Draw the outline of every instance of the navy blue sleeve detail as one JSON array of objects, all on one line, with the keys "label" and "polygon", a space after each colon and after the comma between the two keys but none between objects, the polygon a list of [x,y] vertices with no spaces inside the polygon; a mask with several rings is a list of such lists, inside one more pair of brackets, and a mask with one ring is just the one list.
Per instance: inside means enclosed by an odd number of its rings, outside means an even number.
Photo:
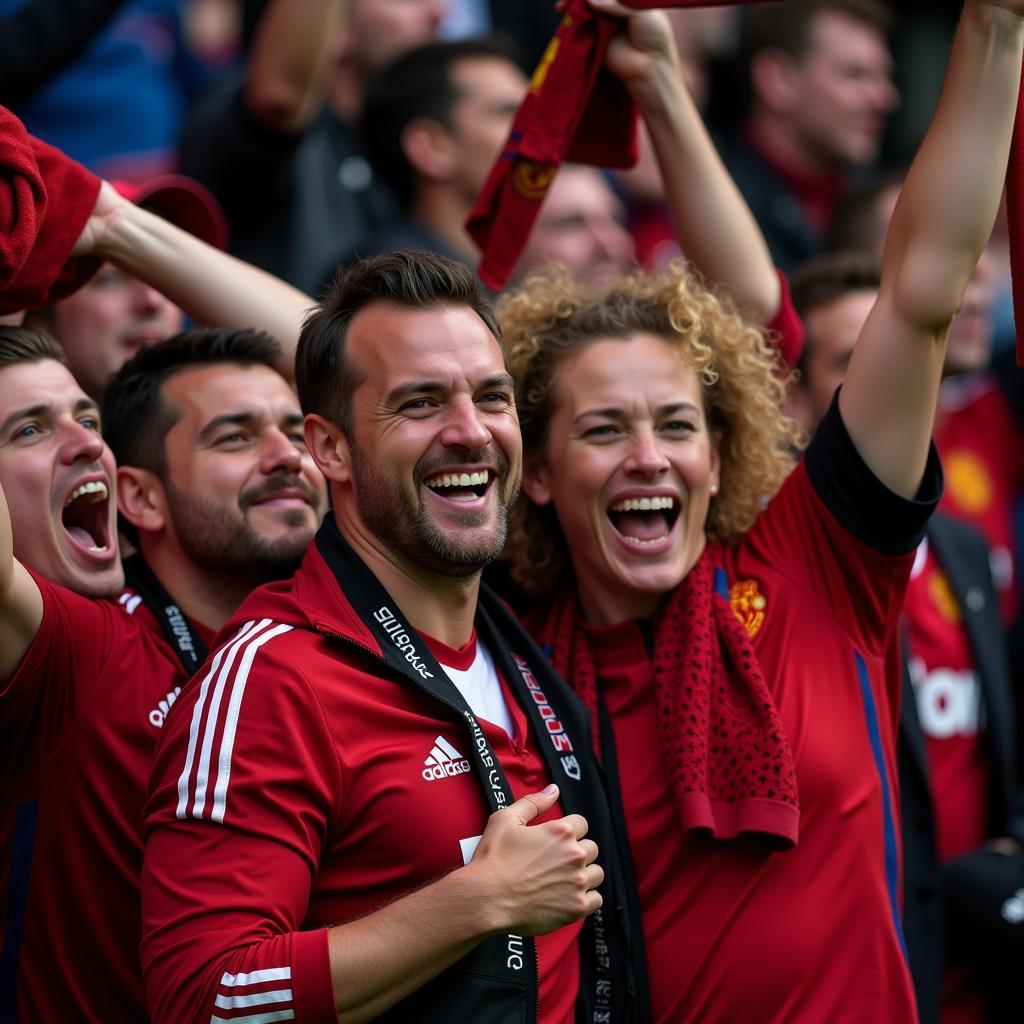
[{"label": "navy blue sleeve detail", "polygon": [[828,510],[843,527],[860,541],[888,555],[897,556],[915,550],[923,537],[926,524],[939,502],[943,485],[942,469],[935,447],[931,444],[923,478],[915,499],[906,499],[887,488],[870,469],[857,450],[840,415],[837,392],[805,454],[805,467],[812,486]]}]

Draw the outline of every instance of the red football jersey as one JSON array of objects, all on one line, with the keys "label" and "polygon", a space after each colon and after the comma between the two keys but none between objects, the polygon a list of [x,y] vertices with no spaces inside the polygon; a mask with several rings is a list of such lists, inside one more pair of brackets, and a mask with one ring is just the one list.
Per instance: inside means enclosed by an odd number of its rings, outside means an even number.
[{"label": "red football jersey", "polygon": [[[924,735],[934,814],[937,852],[941,863],[979,848],[987,838],[991,807],[989,798],[991,766],[985,742],[985,724],[982,691],[961,609],[947,576],[926,540],[919,550],[903,611],[908,662],[914,689],[918,719]],[[947,963],[943,980],[942,1024],[984,1024],[989,1018],[983,993],[972,975],[963,965]]]},{"label": "red football jersey", "polygon": [[[773,853],[746,841],[718,842],[682,833],[660,751],[652,665],[636,622],[593,632],[602,688],[612,720],[629,837],[641,897],[653,1009],[656,1021],[779,1024],[857,1024],[916,1020],[916,1004],[898,917],[899,860],[895,752],[900,676],[885,665],[924,515],[894,495],[884,496],[861,477],[849,491],[880,510],[861,534],[890,519],[894,525],[870,545],[839,523],[849,513],[835,496],[820,496],[801,463],[738,548],[716,550],[733,609],[746,626],[793,750],[800,800],[799,842],[792,851]],[[820,474],[838,460],[833,447],[818,459]],[[878,548],[908,552],[894,557]]]},{"label": "red football jersey", "polygon": [[147,1021],[137,951],[140,938],[139,880],[142,863],[141,818],[154,743],[187,675],[153,616],[130,591],[118,602],[90,600],[35,576],[45,604],[41,627],[21,665],[0,692],[0,776],[8,782],[2,789],[4,876],[8,910],[4,938],[1,1019],[43,1022],[93,1021],[102,1024]]},{"label": "red football jersey", "polygon": [[944,467],[945,487],[940,509],[952,517],[971,523],[981,531],[989,545],[992,571],[1000,601],[1000,612],[1004,623],[1012,622],[1019,605],[1019,567],[1015,536],[1015,501],[1024,490],[1024,440],[1005,398],[994,379],[984,373],[945,382],[941,390],[934,437]]},{"label": "red football jersey", "polygon": [[[342,621],[336,581],[314,544],[293,579],[255,590],[222,636],[230,637],[185,690],[156,753],[146,820],[142,956],[149,1004],[156,1024],[235,1018],[258,1000],[260,1012],[295,1021],[326,1021],[336,1017],[328,957],[327,927],[362,916],[466,863],[489,817],[487,799],[469,762],[469,735],[430,696],[382,671],[377,658],[338,638],[352,635]],[[539,1019],[544,1024],[572,1024],[579,977],[578,922],[538,941]],[[517,798],[541,789],[550,781],[523,711],[505,691],[514,733],[480,720],[480,725]],[[538,821],[561,816],[557,805]]]}]

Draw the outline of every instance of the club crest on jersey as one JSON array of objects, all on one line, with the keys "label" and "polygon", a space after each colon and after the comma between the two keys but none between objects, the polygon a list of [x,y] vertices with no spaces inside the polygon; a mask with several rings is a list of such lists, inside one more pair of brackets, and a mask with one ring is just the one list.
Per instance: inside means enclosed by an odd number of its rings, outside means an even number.
[{"label": "club crest on jersey", "polygon": [[430,753],[424,761],[424,767],[421,774],[424,779],[429,782],[457,776],[471,771],[469,761],[450,743],[441,736],[437,736]]},{"label": "club crest on jersey", "polygon": [[767,599],[761,594],[756,580],[739,580],[732,583],[729,589],[729,600],[734,614],[747,631],[748,635],[751,639],[756,638],[764,623],[767,605]]},{"label": "club crest on jersey", "polygon": [[989,508],[993,499],[993,486],[986,468],[982,462],[974,453],[964,449],[952,449],[943,458],[943,466],[948,491],[954,502],[968,514],[980,514]]}]

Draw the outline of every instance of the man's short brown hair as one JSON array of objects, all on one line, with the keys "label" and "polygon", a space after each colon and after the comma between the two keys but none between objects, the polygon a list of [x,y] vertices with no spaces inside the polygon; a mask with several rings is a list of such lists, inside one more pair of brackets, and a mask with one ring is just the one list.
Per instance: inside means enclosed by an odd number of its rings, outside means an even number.
[{"label": "man's short brown hair", "polygon": [[361,261],[337,278],[317,307],[308,315],[302,329],[296,355],[296,386],[303,412],[317,414],[338,425],[347,433],[351,430],[351,398],[360,381],[357,368],[346,357],[347,336],[352,320],[360,310],[376,301],[387,301],[415,310],[449,305],[467,306],[479,315],[505,352],[491,305],[474,274],[462,264],[443,256],[424,251],[401,250]]},{"label": "man's short brown hair", "polygon": [[843,14],[852,19],[876,27],[881,34],[887,35],[891,29],[893,19],[891,9],[881,0],[788,0],[788,2],[754,6],[745,10],[740,34],[739,49],[744,65],[748,65],[751,57],[763,49],[776,49],[787,53],[795,59],[803,58],[809,46],[813,20],[820,12],[833,11]]},{"label": "man's short brown hair", "polygon": [[66,359],[59,343],[49,334],[41,330],[20,326],[0,325],[0,368],[25,363],[32,363],[50,359],[66,365]]}]

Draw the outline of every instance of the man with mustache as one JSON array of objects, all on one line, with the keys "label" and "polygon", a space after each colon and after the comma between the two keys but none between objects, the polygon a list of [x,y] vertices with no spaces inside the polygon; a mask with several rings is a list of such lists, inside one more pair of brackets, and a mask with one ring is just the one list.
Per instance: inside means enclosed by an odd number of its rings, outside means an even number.
[{"label": "man with mustache", "polygon": [[223,630],[224,643],[184,692],[156,751],[146,822],[142,958],[150,1010],[156,1023],[211,1020],[388,1021],[568,1024],[576,1019],[643,1020],[637,978],[627,973],[608,813],[579,706],[499,600],[480,586],[481,569],[500,555],[521,475],[521,443],[513,389],[492,312],[470,270],[439,255],[397,252],[363,262],[334,286],[304,326],[295,368],[310,452],[329,482],[333,509],[292,579],[256,590]]},{"label": "man with mustache", "polygon": [[[109,446],[100,434],[100,411],[65,368],[57,342],[33,329],[0,327],[0,791],[3,867],[8,883],[0,1016],[11,1020],[134,1022],[147,1020],[137,957],[142,846],[139,832],[152,746],[181,687],[202,660],[214,634],[253,587],[291,572],[320,520],[324,504],[323,481],[305,450],[296,397],[275,367],[282,354],[272,339],[255,331],[199,330],[181,334],[142,351],[116,375],[104,397]],[[118,551],[115,487],[123,522],[140,553],[126,562],[127,590]]]}]

